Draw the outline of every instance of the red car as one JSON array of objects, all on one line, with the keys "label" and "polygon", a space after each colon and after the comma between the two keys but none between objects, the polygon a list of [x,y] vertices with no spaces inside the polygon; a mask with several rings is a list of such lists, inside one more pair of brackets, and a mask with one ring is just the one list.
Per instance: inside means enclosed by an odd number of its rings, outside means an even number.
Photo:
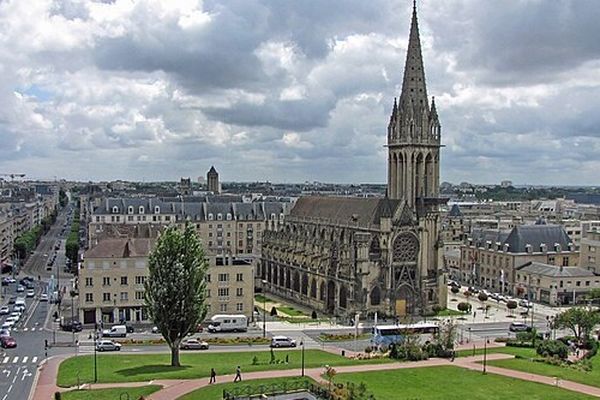
[{"label": "red car", "polygon": [[17,343],[15,339],[11,336],[3,336],[1,337],[0,338],[0,345],[4,348],[15,348],[17,347]]}]

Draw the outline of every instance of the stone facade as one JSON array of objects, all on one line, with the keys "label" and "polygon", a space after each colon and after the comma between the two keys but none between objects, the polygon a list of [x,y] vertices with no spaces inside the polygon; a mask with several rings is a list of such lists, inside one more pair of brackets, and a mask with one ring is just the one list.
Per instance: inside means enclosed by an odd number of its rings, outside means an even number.
[{"label": "stone facade", "polygon": [[445,307],[446,297],[445,277],[442,273],[439,205],[445,202],[439,198],[439,157],[441,129],[434,102],[428,103],[416,12],[413,10],[402,92],[398,101],[394,103],[388,129],[388,196],[382,199],[305,197],[299,199],[279,232],[265,231],[259,274],[267,283],[267,289],[279,295],[323,312],[352,318],[357,311],[364,315],[376,312],[392,316],[408,316],[430,311],[435,306]]}]

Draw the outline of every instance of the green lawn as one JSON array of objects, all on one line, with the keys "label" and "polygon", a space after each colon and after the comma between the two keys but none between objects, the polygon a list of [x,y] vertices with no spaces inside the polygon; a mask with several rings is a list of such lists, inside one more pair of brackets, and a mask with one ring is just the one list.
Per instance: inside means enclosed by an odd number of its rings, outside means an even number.
[{"label": "green lawn", "polygon": [[261,305],[262,305],[266,302],[272,303],[275,302],[275,301],[265,296],[260,294],[256,294],[254,298],[255,298],[255,301]]},{"label": "green lawn", "polygon": [[534,400],[569,400],[592,399],[593,397],[549,386],[491,374],[483,375],[479,372],[472,371],[457,367],[434,367],[358,373],[336,375],[335,382],[352,382],[358,384],[364,382],[370,392],[378,399],[411,400],[444,400],[451,399],[462,400],[466,399],[473,400],[519,400],[523,399]]},{"label": "green lawn", "polygon": [[455,310],[449,309],[445,309],[436,313],[436,316],[440,317],[455,316],[460,316],[465,315],[465,313]]},{"label": "green lawn", "polygon": [[[288,354],[290,364],[269,364],[270,358],[270,351],[191,353],[181,352],[181,367],[170,367],[170,354],[130,354],[126,353],[109,355],[103,354],[97,356],[98,372],[98,383],[119,382],[146,381],[154,379],[191,379],[208,376],[211,367],[215,369],[219,375],[231,374],[235,372],[236,365],[240,365],[243,372],[282,369],[300,368],[301,364],[301,350],[275,350],[276,358],[283,361]],[[92,381],[93,373],[93,355],[68,358],[60,365],[57,380],[57,384],[62,387],[69,387],[77,384],[77,373],[81,383]],[[307,368],[321,367],[327,364],[332,365],[352,365],[364,363],[383,363],[392,361],[388,359],[379,359],[363,361],[353,360],[318,350],[305,350],[305,364]],[[251,364],[255,355],[259,362],[256,366]]]},{"label": "green lawn", "polygon": [[[487,348],[487,354],[499,353],[504,354],[511,354],[517,356],[521,356],[527,358],[533,358],[537,356],[535,349],[531,348],[525,348],[506,346],[501,347]],[[464,357],[473,355],[473,350],[461,350],[456,352],[457,357]],[[476,348],[475,355],[480,355],[484,354],[484,348]]]},{"label": "green lawn", "polygon": [[[129,396],[128,398],[132,400],[137,400],[141,396],[146,396],[159,390],[162,386],[154,385],[143,386],[145,387],[127,388],[96,389],[88,390],[76,390],[62,393],[62,400],[110,400],[119,399],[121,395],[125,393]],[[126,399],[126,396],[122,397]]]},{"label": "green lawn", "polygon": [[572,368],[556,366],[540,362],[535,362],[524,359],[514,359],[490,361],[489,365],[543,375],[553,377],[557,377],[564,380],[569,380],[593,386],[600,387],[600,357],[596,356],[591,359],[592,367],[592,371],[584,371],[576,370]]},{"label": "green lawn", "polygon": [[291,317],[302,317],[307,316],[306,314],[299,310],[298,310],[291,306],[279,306],[278,308],[277,306],[277,310],[282,312]]},{"label": "green lawn", "polygon": [[194,391],[177,399],[178,400],[221,400],[223,395],[223,390],[232,388],[237,386],[248,385],[254,387],[261,385],[267,385],[287,383],[292,383],[302,381],[313,381],[308,378],[272,378],[270,379],[265,379],[248,381],[240,383],[231,383],[233,382],[212,385]]}]

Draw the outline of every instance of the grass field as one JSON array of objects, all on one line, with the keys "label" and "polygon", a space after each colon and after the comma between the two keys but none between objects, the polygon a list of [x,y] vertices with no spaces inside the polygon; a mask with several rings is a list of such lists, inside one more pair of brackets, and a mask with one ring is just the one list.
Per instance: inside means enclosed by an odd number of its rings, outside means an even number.
[{"label": "grass field", "polygon": [[82,390],[76,390],[62,393],[62,400],[111,400],[118,399],[123,395],[122,399],[127,397],[122,394],[127,393],[129,399],[136,400],[141,396],[146,396],[159,390],[162,386],[154,385],[148,385],[148,386],[133,388],[118,388],[104,389]]},{"label": "grass field", "polygon": [[[243,372],[300,368],[301,364],[301,355],[299,350],[275,350],[276,358],[283,361],[288,354],[289,363],[269,364],[270,358],[270,351],[262,351],[197,353],[181,353],[181,367],[170,367],[170,354],[127,354],[111,355],[103,354],[97,356],[99,383],[146,381],[157,379],[190,379],[208,376],[211,367],[216,369],[218,375],[233,374],[237,365],[241,366]],[[57,384],[62,387],[69,387],[77,384],[77,373],[81,383],[93,381],[93,356],[87,355],[67,359],[60,365],[57,380]],[[353,360],[318,350],[305,350],[305,368],[321,367],[327,364],[332,365],[354,365],[364,363],[381,363],[390,362],[389,358],[364,361]],[[256,355],[259,364],[253,366],[253,359]]]},{"label": "grass field", "polygon": [[280,306],[276,308],[278,312],[280,311],[285,314],[291,317],[307,317],[307,315],[301,311],[294,308],[295,307],[289,306]]},{"label": "grass field", "polygon": [[533,400],[569,400],[592,399],[593,397],[549,386],[491,374],[483,375],[478,372],[450,366],[447,367],[434,367],[346,374],[340,374],[335,377],[335,382],[352,382],[358,384],[364,382],[370,392],[378,399],[411,400],[417,399],[422,400],[468,400],[520,400],[524,399]]},{"label": "grass field", "polygon": [[535,362],[525,359],[514,359],[490,361],[489,365],[543,375],[553,377],[557,377],[564,380],[569,380],[593,386],[600,387],[600,356],[591,358],[592,366],[592,371],[582,371],[571,368],[552,365],[540,362]]},{"label": "grass field", "polygon": [[465,315],[465,313],[458,311],[450,309],[444,309],[435,314],[439,317],[456,316],[460,316]]},{"label": "grass field", "polygon": [[268,385],[286,383],[290,383],[306,381],[313,381],[307,378],[274,378],[270,379],[254,380],[240,383],[230,383],[216,384],[193,391],[188,394],[178,398],[177,400],[221,400],[223,395],[223,390],[232,388],[243,385],[249,385],[253,387],[256,387],[260,385]]},{"label": "grass field", "polygon": [[[521,356],[527,358],[533,358],[537,357],[535,349],[531,348],[524,348],[516,347],[505,346],[499,347],[487,348],[487,354],[499,353],[506,354],[511,354],[517,356]],[[473,350],[459,350],[455,356],[460,357],[473,356]],[[484,354],[484,348],[476,348],[475,355],[480,355]]]},{"label": "grass field", "polygon": [[256,294],[254,297],[256,302],[259,303],[260,303],[261,307],[263,303],[268,302],[266,303],[271,303],[275,302],[275,301],[265,296],[260,294]]}]

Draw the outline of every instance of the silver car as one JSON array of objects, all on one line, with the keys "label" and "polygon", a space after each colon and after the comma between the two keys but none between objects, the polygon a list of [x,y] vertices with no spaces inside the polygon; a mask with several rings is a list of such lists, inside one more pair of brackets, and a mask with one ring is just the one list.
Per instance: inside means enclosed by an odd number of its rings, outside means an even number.
[{"label": "silver car", "polygon": [[122,345],[119,343],[114,342],[110,340],[101,340],[97,342],[96,346],[96,350],[100,352],[105,351],[120,351]]}]

